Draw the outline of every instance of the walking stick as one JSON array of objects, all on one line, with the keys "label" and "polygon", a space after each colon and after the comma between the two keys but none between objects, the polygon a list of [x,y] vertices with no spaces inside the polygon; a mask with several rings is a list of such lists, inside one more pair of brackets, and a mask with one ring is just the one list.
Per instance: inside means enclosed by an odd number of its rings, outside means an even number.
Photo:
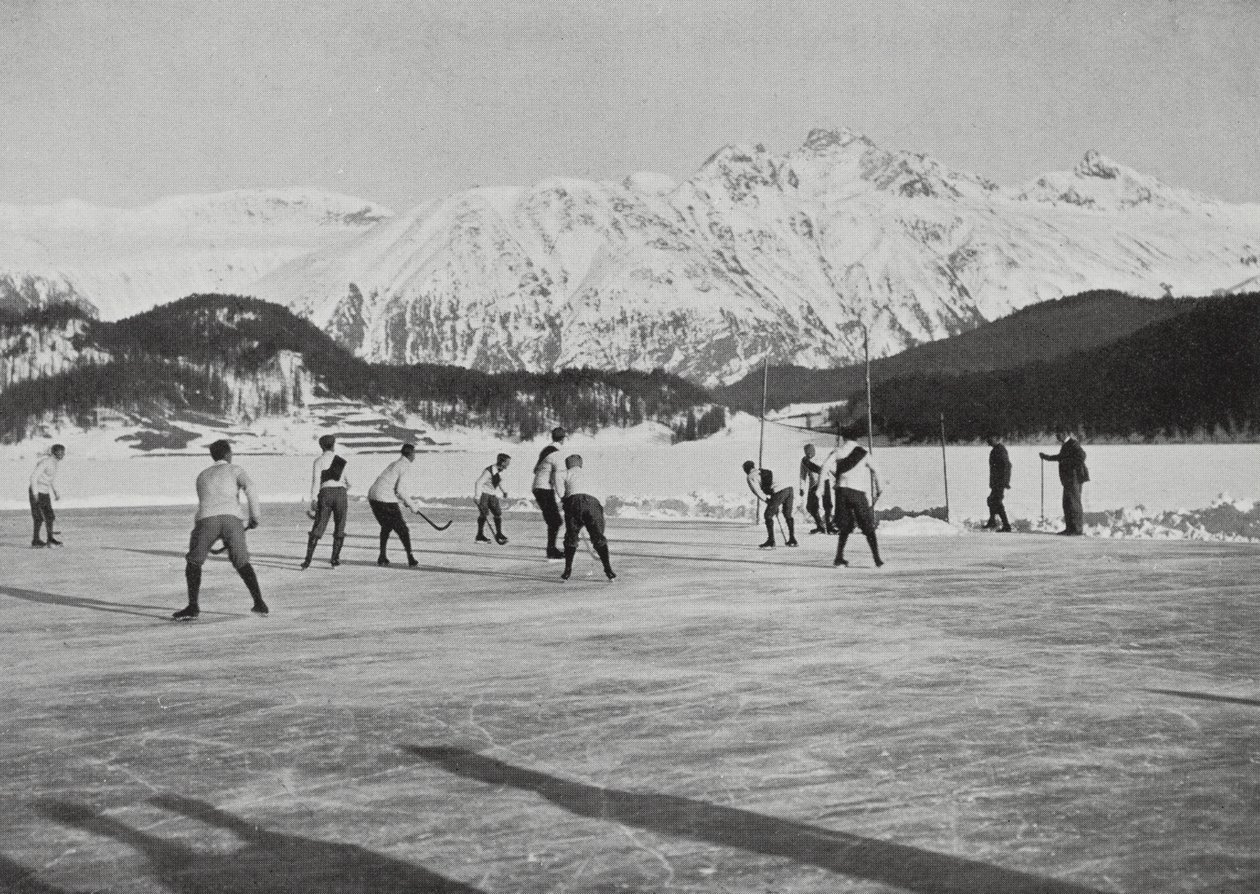
[{"label": "walking stick", "polygon": [[1040,498],[1040,515],[1041,523],[1044,527],[1045,518],[1044,509],[1044,460],[1040,460],[1041,477]]}]

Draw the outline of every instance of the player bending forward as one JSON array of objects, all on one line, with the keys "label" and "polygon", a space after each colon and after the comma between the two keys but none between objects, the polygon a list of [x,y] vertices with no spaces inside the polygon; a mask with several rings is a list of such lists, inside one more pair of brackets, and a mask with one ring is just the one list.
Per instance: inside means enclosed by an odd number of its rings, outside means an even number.
[{"label": "player bending forward", "polygon": [[590,541],[601,561],[608,581],[617,578],[610,564],[610,559],[605,532],[605,522],[602,504],[590,491],[581,455],[573,454],[565,459],[566,472],[563,477],[563,508],[565,525],[564,554],[565,567],[560,579],[567,581],[571,575],[573,562],[582,528],[586,529],[590,537]]},{"label": "player bending forward", "polygon": [[[253,483],[243,469],[232,464],[231,444],[224,439],[211,444],[209,449],[213,464],[198,475],[196,485],[199,505],[186,559],[185,575],[188,597],[188,606],[172,615],[175,620],[192,620],[199,616],[199,594],[203,566],[212,545],[221,538],[225,544],[232,564],[245,584],[253,600],[252,611],[264,615],[268,614],[268,607],[262,597],[258,580],[250,562],[245,531],[258,527],[260,518],[258,502]],[[240,515],[239,494],[244,491],[248,505],[248,526],[243,525]]]},{"label": "player bending forward", "polygon": [[368,492],[369,505],[380,527],[378,565],[384,567],[390,564],[386,551],[388,540],[391,533],[396,533],[405,550],[409,567],[415,567],[419,565],[412,552],[409,529],[400,510],[400,502],[413,511],[417,510],[410,497],[404,493],[402,481],[415,457],[415,445],[405,444],[400,451],[400,458],[389,464],[375,480]]},{"label": "player bending forward", "polygon": [[767,503],[763,516],[768,535],[767,540],[758,548],[771,549],[776,547],[775,530],[775,516],[781,511],[786,523],[788,539],[785,546],[792,547],[798,546],[794,533],[793,503],[793,489],[791,485],[784,487],[776,487],[773,472],[768,469],[759,469],[752,460],[747,460],[742,466],[750,490],[758,500]]},{"label": "player bending forward", "polygon": [[843,553],[848,538],[856,526],[860,528],[869,546],[876,567],[883,566],[876,537],[873,508],[868,504],[865,489],[869,480],[874,489],[874,499],[878,500],[881,490],[879,478],[866,449],[853,440],[854,432],[850,429],[841,431],[841,442],[825,460],[821,474],[822,480],[835,480],[835,507],[839,522],[839,537],[836,555],[833,564],[837,566],[848,566]]},{"label": "player bending forward", "polygon": [[495,542],[501,545],[508,544],[508,539],[502,532],[502,513],[501,500],[507,500],[507,493],[502,484],[502,474],[510,466],[511,456],[505,453],[497,454],[495,463],[485,468],[475,482],[473,498],[479,510],[477,534],[474,541],[487,543],[491,541],[484,533],[485,525],[489,517],[493,517],[495,532]]}]

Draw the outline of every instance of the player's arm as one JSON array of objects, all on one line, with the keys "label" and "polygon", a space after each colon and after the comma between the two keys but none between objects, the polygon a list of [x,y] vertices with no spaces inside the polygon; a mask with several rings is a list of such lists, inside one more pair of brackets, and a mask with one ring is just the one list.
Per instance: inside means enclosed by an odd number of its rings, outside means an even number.
[{"label": "player's arm", "polygon": [[872,505],[877,502],[882,494],[882,484],[877,470],[873,464],[868,460],[867,467],[870,473],[872,486]]},{"label": "player's arm", "polygon": [[36,465],[29,478],[29,491],[33,494],[37,493],[37,487],[39,478],[45,464],[44,460],[41,459]]},{"label": "player's arm", "polygon": [[489,482],[491,477],[489,469],[483,469],[481,473],[475,481],[473,496],[474,501],[479,501],[481,495],[485,492],[486,486]]},{"label": "player's arm", "polygon": [[312,479],[310,501],[313,509],[318,502],[318,498],[321,482],[321,458],[316,459],[313,464]]},{"label": "player's arm", "polygon": [[754,471],[746,476],[746,482],[750,490],[760,503],[764,498],[763,495],[759,490],[758,485],[754,483],[754,477],[759,470],[754,469]]},{"label": "player's arm", "polygon": [[238,491],[243,491],[246,496],[249,516],[247,527],[251,529],[259,526],[261,519],[258,496],[255,485],[244,470],[237,470],[237,481]]}]

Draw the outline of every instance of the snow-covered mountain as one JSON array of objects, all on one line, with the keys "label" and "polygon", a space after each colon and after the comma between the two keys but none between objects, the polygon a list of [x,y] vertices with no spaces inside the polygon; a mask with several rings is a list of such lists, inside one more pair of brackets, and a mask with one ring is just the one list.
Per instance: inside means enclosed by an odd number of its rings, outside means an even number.
[{"label": "snow-covered mountain", "polygon": [[822,367],[850,362],[861,355],[864,323],[876,356],[956,333],[1036,302],[1096,288],[1113,288],[1139,295],[1208,294],[1260,274],[1260,206],[1232,206],[1170,187],[1091,152],[1071,171],[1044,175],[1028,185],[1004,188],[915,153],[886,151],[850,131],[814,131],[800,148],[787,154],[726,146],[685,183],[640,173],[618,183],[552,179],[524,189],[476,189],[419,207],[333,249],[294,260],[255,284],[254,294],[292,306],[366,358],[388,361],[434,360],[494,370],[575,366],[663,368],[709,384],[734,380],[768,356],[772,362]]},{"label": "snow-covered mountain", "polygon": [[7,289],[12,301],[79,300],[111,319],[195,291],[233,291],[282,303],[309,317],[366,360],[451,363],[492,371],[583,366],[668,370],[708,384],[731,382],[768,358],[774,363],[830,368],[860,358],[865,327],[875,357],[957,333],[1037,302],[1093,289],[1116,289],[1144,296],[1232,291],[1260,276],[1260,205],[1230,205],[1166,185],[1090,151],[1073,170],[1046,174],[1027,184],[1005,188],[917,153],[885,150],[849,131],[815,131],[793,152],[725,146],[683,183],[656,174],[635,174],[618,183],[555,178],[526,188],[472,189],[396,215],[357,200],[326,196],[247,193],[176,199],[130,213],[62,206],[52,209],[0,209],[0,303]]},{"label": "snow-covered mountain", "polygon": [[78,304],[103,319],[118,319],[196,292],[242,292],[261,276],[293,258],[333,247],[357,236],[393,213],[363,200],[309,190],[268,190],[171,197],[145,207],[125,209],[96,207],[73,201],[51,206],[0,206],[0,308],[21,309],[62,302]]}]

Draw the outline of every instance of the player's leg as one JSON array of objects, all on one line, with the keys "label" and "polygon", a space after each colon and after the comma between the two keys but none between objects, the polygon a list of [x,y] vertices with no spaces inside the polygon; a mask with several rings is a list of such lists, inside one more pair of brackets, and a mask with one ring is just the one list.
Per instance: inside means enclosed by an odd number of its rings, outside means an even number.
[{"label": "player's leg", "polygon": [[246,586],[253,602],[251,611],[264,615],[270,612],[263,599],[256,573],[251,565],[245,530],[240,519],[234,516],[221,516],[220,534],[226,546],[231,563]]},{"label": "player's leg", "polygon": [[570,497],[565,499],[563,504],[564,512],[565,534],[563,542],[563,556],[565,565],[561,580],[568,580],[571,575],[573,559],[576,553],[577,544],[580,538],[582,523],[580,508],[576,497]]},{"label": "player's leg", "polygon": [[600,559],[606,576],[608,580],[614,580],[616,576],[611,566],[609,550],[605,532],[605,519],[602,504],[592,497],[588,501],[584,507],[582,522],[590,537],[593,548]]},{"label": "player's leg", "polygon": [[782,503],[781,510],[786,523],[788,538],[786,545],[789,547],[795,547],[798,545],[795,537],[794,528],[794,500],[795,494],[793,489],[791,487],[780,490],[780,493],[785,495]]},{"label": "player's leg", "polygon": [[346,534],[346,524],[348,513],[348,496],[345,488],[338,487],[328,489],[333,492],[331,496],[332,511],[334,522],[333,547],[330,562],[331,567],[337,567],[341,564],[340,557]]},{"label": "player's leg", "polygon": [[504,535],[502,527],[503,517],[501,502],[497,496],[493,495],[488,495],[490,513],[493,519],[495,531],[495,540],[497,544],[504,545],[508,543],[508,538]]},{"label": "player's leg", "polygon": [[839,538],[837,544],[837,549],[833,564],[839,566],[848,564],[844,557],[844,550],[849,536],[855,528],[856,524],[853,514],[852,507],[847,499],[848,489],[844,488],[836,488],[834,495]]},{"label": "player's leg", "polygon": [[388,510],[389,504],[379,501],[369,499],[369,506],[379,527],[379,548],[377,564],[384,567],[390,563],[387,557],[387,545],[390,534],[394,528],[392,518]]},{"label": "player's leg", "polygon": [[189,549],[186,555],[185,578],[187,593],[187,604],[185,608],[174,613],[173,618],[177,620],[190,620],[199,616],[199,593],[202,576],[202,568],[212,545],[219,537],[219,530],[213,519],[198,519],[190,535]]},{"label": "player's leg", "polygon": [[59,546],[63,543],[55,538],[54,524],[56,517],[52,502],[51,494],[45,493],[39,494],[39,504],[41,509],[45,527],[47,532],[47,542],[48,546]]},{"label": "player's leg", "polygon": [[[42,508],[34,491],[28,490],[28,497],[33,523],[32,547],[42,547],[46,545],[44,540],[41,539],[41,530],[44,518]],[[49,529],[49,535],[51,536],[53,530]]]},{"label": "player's leg", "polygon": [[485,526],[488,520],[489,512],[489,502],[492,496],[488,493],[484,493],[479,496],[477,503],[478,509],[477,532],[475,538],[475,542],[482,543],[490,543],[490,538],[485,535]]},{"label": "player's leg", "polygon": [[309,567],[313,559],[315,548],[325,531],[329,520],[332,514],[332,506],[326,497],[328,489],[324,489],[319,492],[316,505],[316,517],[309,533],[306,552],[301,568],[305,569]]},{"label": "player's leg", "polygon": [[876,536],[873,511],[867,502],[865,493],[860,491],[852,491],[853,505],[853,515],[869,546],[875,566],[879,567],[883,565]]}]

